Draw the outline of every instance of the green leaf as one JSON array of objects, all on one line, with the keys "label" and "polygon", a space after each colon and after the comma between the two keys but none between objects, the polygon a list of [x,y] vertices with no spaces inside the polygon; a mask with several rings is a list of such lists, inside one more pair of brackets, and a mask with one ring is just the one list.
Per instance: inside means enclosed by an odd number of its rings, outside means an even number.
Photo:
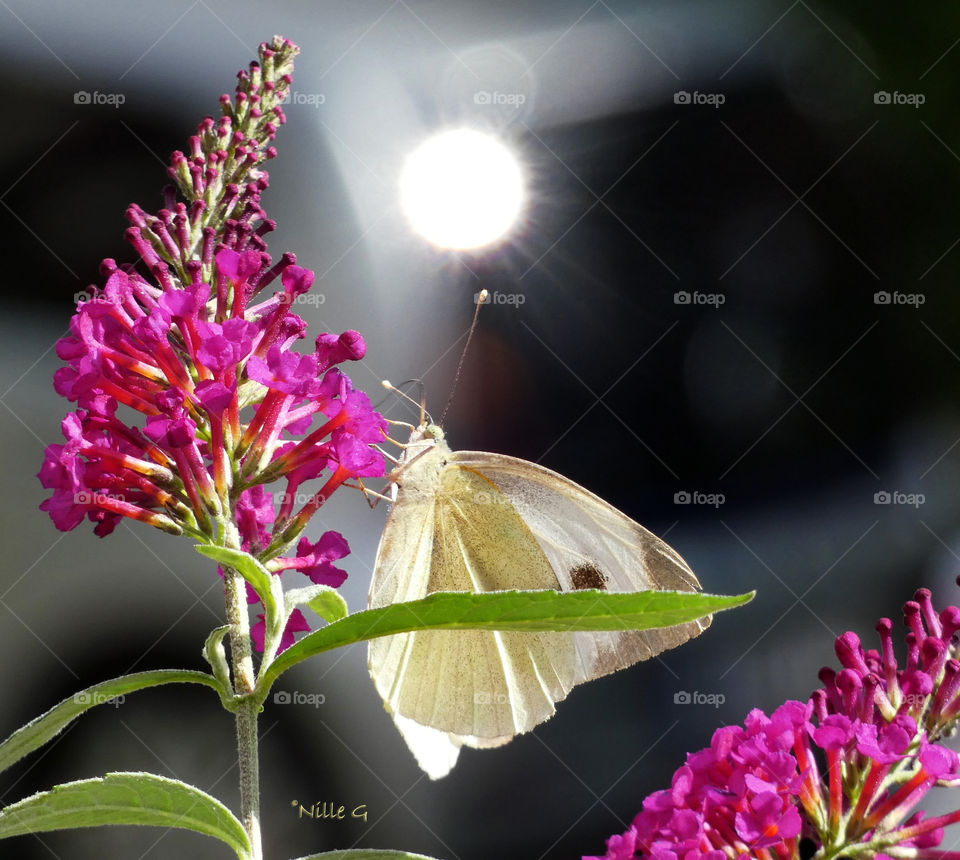
[{"label": "green leaf", "polygon": [[298,860],[434,860],[436,859],[423,855],[394,850],[366,849],[353,849],[320,853],[301,858]]},{"label": "green leaf", "polygon": [[733,596],[663,591],[613,593],[597,590],[583,590],[561,593],[552,590],[481,592],[438,592],[419,600],[358,612],[306,636],[279,656],[266,672],[266,685],[290,667],[312,655],[356,642],[397,633],[426,629],[476,629],[530,631],[635,630],[673,626],[749,602],[756,592]]},{"label": "green leaf", "polygon": [[103,777],[66,783],[7,806],[0,813],[0,838],[47,831],[103,825],[143,825],[181,828],[209,835],[225,842],[244,860],[251,856],[251,845],[241,823],[222,803],[198,789],[179,781],[147,773],[111,773]]},{"label": "green leaf", "polygon": [[266,624],[264,651],[264,661],[268,663],[272,660],[282,635],[286,620],[284,601],[280,577],[272,575],[262,563],[250,554],[243,551],[219,546],[201,544],[194,547],[199,553],[239,572],[258,594],[264,607]]},{"label": "green leaf", "polygon": [[228,710],[235,711],[236,704],[225,651],[222,640],[230,629],[229,624],[215,628],[209,635],[205,643],[202,654],[213,670],[214,675],[221,685],[221,701]]},{"label": "green leaf", "polygon": [[346,601],[337,590],[327,585],[318,584],[288,591],[285,596],[288,614],[298,605],[305,604],[328,622],[332,623],[340,620],[348,615],[348,607]]},{"label": "green leaf", "polygon": [[252,555],[243,551],[220,546],[204,544],[197,544],[194,548],[201,554],[225,566],[233,568],[245,578],[263,599],[272,594],[271,582],[273,578],[269,571]]},{"label": "green leaf", "polygon": [[213,676],[199,671],[181,670],[156,670],[123,676],[89,687],[66,699],[13,733],[0,746],[0,772],[52,739],[76,718],[93,707],[107,703],[118,705],[126,694],[151,687],[171,683],[197,683],[211,687],[223,696],[224,692],[219,683]]}]

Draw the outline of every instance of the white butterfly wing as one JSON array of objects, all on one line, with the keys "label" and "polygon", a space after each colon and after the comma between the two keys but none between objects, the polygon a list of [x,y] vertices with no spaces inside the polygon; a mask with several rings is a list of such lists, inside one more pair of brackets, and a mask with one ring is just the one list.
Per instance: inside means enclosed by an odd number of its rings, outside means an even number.
[{"label": "white butterfly wing", "polygon": [[[543,721],[554,712],[553,702],[564,697],[575,682],[576,645],[569,634],[468,631],[421,631],[372,640],[369,647],[370,672],[389,712],[457,736],[457,742],[478,746],[497,745]],[[530,530],[507,499],[479,473],[449,463],[451,456],[445,445],[420,456],[415,472],[407,473],[381,539],[370,596],[372,607],[414,599],[436,591],[482,592],[514,588],[533,589],[560,588],[560,583]]]},{"label": "white butterfly wing", "polygon": [[[369,605],[373,608],[425,597],[431,561],[436,500],[432,492],[420,493],[412,480],[409,489],[405,491],[402,506],[399,497],[394,502],[380,542],[369,597]],[[373,639],[368,646],[368,663],[371,676],[397,728],[420,767],[432,780],[448,775],[456,763],[462,743],[448,732],[419,723],[397,711],[390,701],[400,694],[407,672],[411,647],[411,633]],[[429,451],[421,457],[431,457],[433,453]]]},{"label": "white butterfly wing", "polygon": [[[536,538],[558,578],[562,591],[597,586],[613,592],[656,590],[699,591],[700,583],[683,558],[668,544],[599,497],[564,476],[526,460],[488,452],[459,451],[452,454],[452,463],[480,472],[510,501]],[[679,645],[703,631],[711,621],[710,617],[683,625],[646,631],[610,632],[586,632],[575,634],[582,661],[575,683],[604,675]]]},{"label": "white butterfly wing", "polygon": [[456,764],[462,743],[455,735],[421,724],[399,714],[394,714],[393,718],[396,726],[422,771],[434,780],[446,776]]},{"label": "white butterfly wing", "polygon": [[[439,441],[406,462],[401,486],[381,539],[370,594],[371,607],[420,598],[431,592],[600,587],[614,592],[657,589],[696,590],[699,582],[681,557],[664,542],[596,496],[554,472],[520,459],[479,452],[452,452]],[[444,775],[454,766],[460,746],[494,747],[546,720],[577,683],[609,673],[684,642],[704,629],[708,621],[655,631],[558,633],[467,631],[420,631],[371,640],[369,648],[369,670],[387,708],[422,768],[434,779]]]}]

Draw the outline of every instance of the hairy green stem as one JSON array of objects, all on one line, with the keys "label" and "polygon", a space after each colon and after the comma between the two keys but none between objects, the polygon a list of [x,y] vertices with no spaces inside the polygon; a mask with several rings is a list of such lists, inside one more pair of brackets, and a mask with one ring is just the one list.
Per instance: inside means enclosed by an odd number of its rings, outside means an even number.
[{"label": "hairy green stem", "polygon": [[[258,724],[259,703],[254,695],[256,683],[252,657],[246,585],[242,575],[232,568],[225,568],[226,612],[230,630],[231,656],[234,692],[244,698],[236,712],[236,723],[241,801],[241,821],[248,835],[252,848],[252,860],[262,860],[263,856],[260,828],[258,745]],[[227,530],[225,544],[238,549],[240,542],[236,527],[231,523]]]},{"label": "hairy green stem", "polygon": [[259,706],[256,700],[251,697],[241,703],[236,715],[241,797],[241,821],[248,835],[252,848],[252,860],[263,860],[263,854],[260,827],[258,747],[258,718]]},{"label": "hairy green stem", "polygon": [[238,696],[252,694],[256,684],[252,658],[247,598],[245,581],[240,573],[231,568],[225,568],[224,572],[227,608],[226,613],[230,631],[231,661],[232,662],[234,691]]},{"label": "hairy green stem", "polygon": [[259,705],[254,695],[255,683],[250,645],[249,624],[245,582],[238,572],[228,567],[225,571],[227,603],[227,618],[230,625],[230,635],[234,693],[246,697],[240,704],[236,712],[236,723],[241,802],[241,821],[251,842],[253,860],[263,860],[259,817],[258,719]]}]

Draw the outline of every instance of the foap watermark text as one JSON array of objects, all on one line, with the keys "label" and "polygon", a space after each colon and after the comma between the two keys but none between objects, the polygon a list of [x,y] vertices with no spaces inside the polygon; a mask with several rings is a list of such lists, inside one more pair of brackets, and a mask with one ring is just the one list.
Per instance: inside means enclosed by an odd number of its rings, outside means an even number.
[{"label": "foap watermark text", "polygon": [[303,105],[318,108],[326,102],[326,96],[322,93],[308,93],[292,91],[285,94],[280,103],[286,105]]},{"label": "foap watermark text", "polygon": [[106,105],[118,108],[126,102],[126,95],[122,93],[107,93],[96,91],[91,92],[89,91],[82,90],[74,92],[73,97],[74,104],[81,105]]},{"label": "foap watermark text", "polygon": [[680,105],[707,105],[718,108],[726,102],[726,96],[722,93],[703,93],[696,90],[692,92],[683,90],[674,92],[673,99],[675,104]]},{"label": "foap watermark text", "polygon": [[874,93],[873,100],[876,105],[896,105],[909,106],[918,108],[926,102],[926,95],[922,93],[905,93],[898,91],[889,92],[881,90]]},{"label": "foap watermark text", "polygon": [[490,105],[519,107],[525,104],[526,100],[526,95],[518,92],[511,92],[489,91],[484,90],[474,93],[473,100],[475,104],[483,106]]},{"label": "foap watermark text", "polygon": [[317,708],[325,703],[325,695],[321,693],[303,693],[299,691],[278,691],[274,693],[273,700],[275,704],[282,705],[308,705]]},{"label": "foap watermark text", "polygon": [[725,503],[726,499],[724,493],[705,493],[698,491],[689,491],[683,490],[675,493],[673,498],[674,504],[681,505],[702,505],[711,506],[718,508]]},{"label": "foap watermark text", "polygon": [[898,490],[882,490],[875,493],[873,498],[874,504],[881,505],[900,505],[911,506],[918,508],[925,503],[925,495],[922,493],[905,493]]},{"label": "foap watermark text", "polygon": [[917,309],[925,303],[925,294],[921,293],[905,293],[897,291],[890,292],[886,291],[878,291],[874,293],[873,302],[877,305],[885,305],[910,306]]},{"label": "foap watermark text", "polygon": [[681,305],[706,305],[718,308],[725,303],[725,295],[722,293],[705,293],[697,291],[690,292],[685,290],[674,293],[673,298],[674,304]]},{"label": "foap watermark text", "polygon": [[714,692],[688,691],[682,690],[674,693],[673,700],[674,704],[683,705],[706,705],[718,708],[725,703],[725,695],[722,693]]},{"label": "foap watermark text", "polygon": [[488,691],[476,691],[474,694],[474,704],[479,705],[507,705],[509,702],[508,696],[503,693],[492,693]]},{"label": "foap watermark text", "polygon": [[102,693],[86,691],[78,693],[73,696],[73,700],[76,704],[83,705],[94,705],[109,704],[117,708],[125,702],[125,697],[123,694],[115,695],[107,695]]},{"label": "foap watermark text", "polygon": [[526,299],[524,293],[504,293],[496,291],[491,292],[487,291],[482,291],[474,294],[473,300],[475,304],[479,303],[501,305],[512,305],[518,307],[524,304]]}]

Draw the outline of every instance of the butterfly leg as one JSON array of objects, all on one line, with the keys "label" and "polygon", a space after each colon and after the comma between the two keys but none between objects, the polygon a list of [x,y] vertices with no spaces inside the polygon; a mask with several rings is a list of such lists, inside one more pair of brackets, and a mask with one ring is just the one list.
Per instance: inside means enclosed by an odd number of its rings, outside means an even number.
[{"label": "butterfly leg", "polygon": [[[399,465],[400,461],[399,459],[390,454],[377,444],[375,447],[377,451],[381,453],[384,457],[394,465]],[[397,444],[402,444],[394,441],[396,440],[389,440]]]},{"label": "butterfly leg", "polygon": [[362,480],[358,478],[356,484],[344,482],[343,486],[349,487],[353,489],[357,489],[362,492],[370,508],[374,510],[381,500],[386,501],[391,503],[395,500],[390,497],[372,490],[368,488],[363,484]]}]

